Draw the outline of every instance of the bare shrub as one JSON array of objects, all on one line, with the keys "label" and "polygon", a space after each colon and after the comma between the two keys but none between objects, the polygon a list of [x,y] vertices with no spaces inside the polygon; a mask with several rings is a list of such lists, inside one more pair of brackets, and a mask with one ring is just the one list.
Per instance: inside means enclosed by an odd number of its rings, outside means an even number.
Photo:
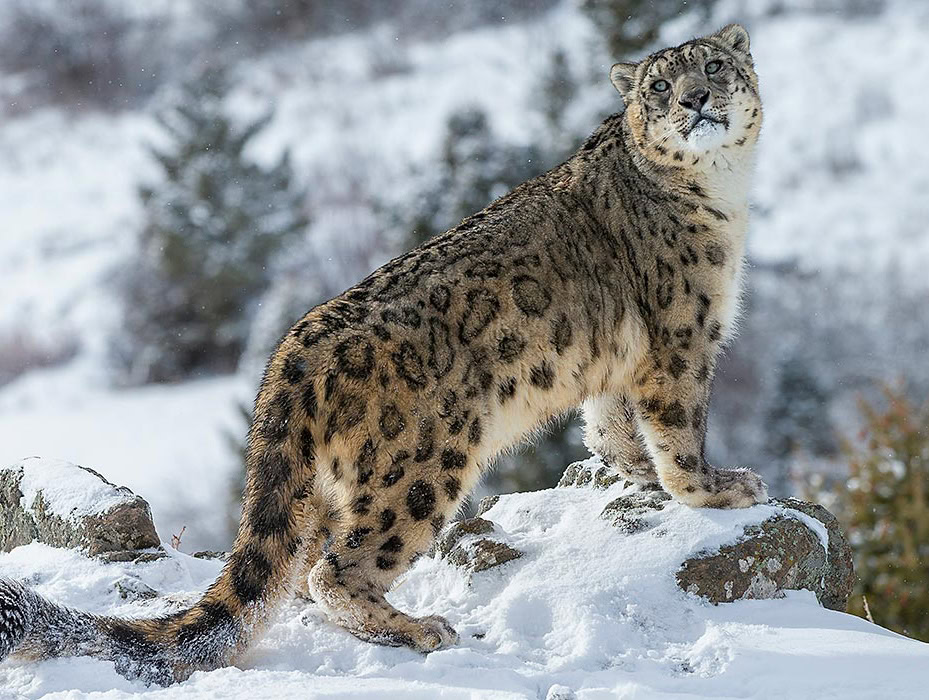
[{"label": "bare shrub", "polygon": [[77,354],[79,346],[76,340],[70,337],[63,340],[51,341],[40,340],[25,329],[15,329],[6,333],[0,332],[0,386],[31,370],[60,365],[71,359]]}]

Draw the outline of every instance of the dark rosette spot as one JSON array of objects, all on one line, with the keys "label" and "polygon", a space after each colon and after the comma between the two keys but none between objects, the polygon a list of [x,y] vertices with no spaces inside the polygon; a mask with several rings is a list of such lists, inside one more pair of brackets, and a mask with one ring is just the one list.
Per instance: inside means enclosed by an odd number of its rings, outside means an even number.
[{"label": "dark rosette spot", "polygon": [[366,403],[359,395],[345,393],[341,395],[331,406],[327,421],[327,425],[324,437],[327,444],[337,432],[343,432],[349,430],[360,423],[364,419],[366,412]]},{"label": "dark rosette spot", "polygon": [[259,433],[271,443],[278,443],[284,440],[288,432],[288,424],[290,420],[293,404],[293,400],[289,392],[282,390],[277,393],[262,413],[259,423]]},{"label": "dark rosette spot", "polygon": [[459,325],[459,340],[466,345],[479,336],[483,331],[498,315],[500,308],[500,303],[496,296],[489,290],[484,288],[469,290],[466,296],[466,307],[464,315]]},{"label": "dark rosette spot", "polygon": [[685,454],[687,455],[678,454],[675,458],[675,462],[682,470],[690,472],[696,472],[699,468],[699,461],[697,456],[693,454]]},{"label": "dark rosette spot", "polygon": [[711,302],[709,298],[705,293],[698,294],[698,310],[696,316],[696,321],[699,327],[704,327],[707,313],[711,305]]},{"label": "dark rosette spot", "polygon": [[300,450],[301,456],[306,463],[312,462],[315,458],[316,454],[315,449],[315,442],[309,429],[302,427],[300,435]]},{"label": "dark rosette spot", "polygon": [[387,323],[413,328],[419,328],[422,321],[420,313],[412,306],[407,305],[396,309],[385,309],[381,314],[382,320]]},{"label": "dark rosette spot", "polygon": [[548,361],[544,361],[539,365],[533,367],[530,371],[529,379],[533,385],[543,389],[550,389],[554,386],[555,374],[554,368]]},{"label": "dark rosette spot", "polygon": [[394,403],[388,403],[382,407],[379,422],[379,427],[382,434],[387,440],[392,440],[399,436],[405,428],[405,419],[404,415]]},{"label": "dark rosette spot", "polygon": [[365,494],[356,498],[353,503],[352,508],[352,513],[363,515],[368,514],[373,498],[372,494]]},{"label": "dark rosette spot", "polygon": [[430,290],[429,301],[430,305],[437,311],[444,314],[448,310],[451,299],[451,292],[448,286],[440,285]]},{"label": "dark rosette spot", "polygon": [[338,371],[345,375],[354,379],[363,380],[369,378],[374,368],[374,349],[370,342],[360,336],[353,336],[338,343],[334,352]]},{"label": "dark rosette spot", "polygon": [[469,278],[483,280],[497,278],[503,267],[500,262],[489,260],[482,260],[474,264],[465,271],[465,276]]},{"label": "dark rosette spot", "polygon": [[426,377],[422,358],[410,342],[404,341],[391,356],[399,376],[404,379],[410,389],[416,391],[421,390],[426,384]]},{"label": "dark rosette spot", "polygon": [[405,476],[405,469],[401,466],[396,466],[382,476],[382,482],[385,487],[390,487],[399,482]]},{"label": "dark rosette spot", "polygon": [[346,538],[346,544],[348,548],[355,549],[360,547],[367,535],[368,535],[372,532],[371,528],[364,527],[360,528],[356,528],[350,531]]},{"label": "dark rosette spot", "polygon": [[229,567],[230,577],[233,590],[241,603],[246,605],[259,599],[272,575],[273,571],[271,563],[262,551],[254,544],[250,544],[232,553],[230,558]]},{"label": "dark rosette spot", "polygon": [[379,549],[382,551],[392,553],[399,553],[403,548],[404,544],[402,538],[397,535],[393,535],[382,543]]},{"label": "dark rosette spot", "polygon": [[455,477],[447,477],[443,483],[443,487],[449,500],[454,501],[458,498],[461,488],[461,482]]},{"label": "dark rosette spot", "polygon": [[250,498],[246,514],[251,532],[258,537],[265,538],[279,535],[290,530],[293,523],[291,503],[282,501],[281,494],[272,489],[264,488]]},{"label": "dark rosette spot", "polygon": [[572,343],[572,334],[573,336],[572,326],[566,314],[563,313],[558,319],[551,322],[551,327],[550,342],[560,356]]},{"label": "dark rosette spot", "polygon": [[420,426],[419,437],[414,456],[414,462],[423,462],[431,458],[434,453],[435,434],[435,422],[432,418],[422,419]]},{"label": "dark rosette spot", "polygon": [[479,418],[475,417],[470,424],[468,434],[468,442],[472,445],[476,445],[480,442],[482,434],[482,426]]},{"label": "dark rosette spot", "polygon": [[407,508],[414,520],[419,521],[425,520],[431,515],[435,508],[436,500],[434,488],[429,484],[422,480],[417,480],[411,486],[408,492],[406,500]]},{"label": "dark rosette spot", "polygon": [[287,383],[293,385],[302,381],[306,373],[307,367],[306,359],[298,353],[294,352],[286,356],[282,369],[282,376]]},{"label": "dark rosette spot", "polygon": [[517,379],[514,377],[509,377],[499,384],[498,389],[498,398],[501,404],[512,398],[515,394],[517,385]]},{"label": "dark rosette spot", "polygon": [[379,515],[380,530],[382,533],[390,530],[396,522],[396,514],[393,510],[388,508],[382,511]]},{"label": "dark rosette spot", "polygon": [[678,428],[682,428],[686,426],[687,418],[686,411],[680,401],[674,401],[663,407],[658,417],[661,423],[669,427]]},{"label": "dark rosette spot", "polygon": [[443,469],[448,470],[456,470],[463,469],[466,465],[467,459],[465,454],[447,447],[441,454],[441,464]]},{"label": "dark rosette spot", "polygon": [[373,442],[369,437],[363,445],[356,460],[356,470],[358,483],[362,485],[368,482],[373,475],[375,470],[376,456],[376,450]]},{"label": "dark rosette spot", "polygon": [[514,302],[519,309],[528,316],[540,317],[548,308],[552,301],[551,293],[536,278],[526,275],[519,275],[512,280],[512,294]]},{"label": "dark rosette spot", "polygon": [[526,347],[526,340],[517,332],[508,330],[503,334],[498,342],[498,352],[501,360],[506,363],[510,363],[516,360]]},{"label": "dark rosette spot", "polygon": [[455,356],[455,352],[452,346],[450,330],[447,324],[436,318],[429,318],[429,355],[428,364],[437,378],[445,376],[453,367]]},{"label": "dark rosette spot", "polygon": [[292,474],[292,466],[290,462],[280,449],[270,449],[262,452],[255,466],[257,480],[268,488],[277,489],[288,481]]},{"label": "dark rosette spot", "polygon": [[301,398],[301,405],[307,417],[311,419],[315,418],[318,406],[316,390],[312,382],[309,382],[303,391]]},{"label": "dark rosette spot", "polygon": [[539,255],[534,253],[520,256],[514,259],[513,262],[514,266],[536,268],[541,265],[541,260]]},{"label": "dark rosette spot", "polygon": [[656,292],[656,298],[659,308],[666,309],[670,306],[673,301],[674,295],[674,281],[672,279],[659,282]]},{"label": "dark rosette spot", "polygon": [[677,379],[681,377],[683,373],[687,370],[688,364],[684,358],[676,353],[671,356],[669,365],[669,369],[673,377]]}]

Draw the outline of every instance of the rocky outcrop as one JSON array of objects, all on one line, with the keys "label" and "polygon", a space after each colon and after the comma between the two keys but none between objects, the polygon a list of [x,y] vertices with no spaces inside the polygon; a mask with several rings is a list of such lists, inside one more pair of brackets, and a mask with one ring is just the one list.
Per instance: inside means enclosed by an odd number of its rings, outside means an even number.
[{"label": "rocky outcrop", "polygon": [[[824,607],[844,611],[855,580],[851,550],[834,516],[821,506],[794,499],[772,501],[772,515],[760,523],[746,526],[742,536],[734,542],[712,550],[698,552],[684,561],[676,575],[678,585],[684,590],[718,603],[742,599],[782,597],[787,590],[812,590]],[[632,535],[661,526],[661,514],[672,498],[662,490],[645,488],[618,496],[604,507],[600,516],[610,521],[623,535]],[[585,487],[603,489],[622,481],[594,459],[569,465],[558,487]]]},{"label": "rocky outcrop", "polygon": [[[825,547],[820,537],[808,523],[793,516],[786,507],[783,515],[777,515],[756,526],[747,527],[743,538],[738,542],[720,547],[718,551],[701,553],[685,561],[675,577],[683,590],[705,597],[715,604],[740,599],[761,599],[781,597],[786,590],[809,590],[814,592],[823,606],[844,612],[854,581],[854,572],[848,547],[843,536],[839,545],[834,544],[836,536],[831,534]],[[841,550],[841,556],[830,556],[830,550]]]},{"label": "rocky outcrop", "polygon": [[159,551],[143,551],[161,547],[148,503],[125,487],[117,487],[91,469],[56,460],[29,458],[0,470],[0,549],[8,551],[17,546],[37,541],[56,547],[78,548],[90,555],[96,555],[112,560],[125,561],[159,557]]},{"label": "rocky outcrop", "polygon": [[522,553],[499,539],[489,536],[495,529],[493,523],[480,517],[476,517],[455,522],[443,530],[435,544],[435,551],[450,563],[472,572],[484,571],[521,557]]}]

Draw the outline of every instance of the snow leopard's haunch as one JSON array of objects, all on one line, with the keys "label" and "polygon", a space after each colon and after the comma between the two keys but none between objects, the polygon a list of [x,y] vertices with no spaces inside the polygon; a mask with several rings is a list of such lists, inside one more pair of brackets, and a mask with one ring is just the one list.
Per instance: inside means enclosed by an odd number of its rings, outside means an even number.
[{"label": "snow leopard's haunch", "polygon": [[658,483],[675,498],[691,506],[744,507],[767,499],[763,482],[747,469],[718,469],[704,459],[706,417],[715,362],[738,317],[750,173],[763,114],[746,31],[733,24],[718,33],[655,53],[637,64],[616,64],[610,78],[627,103],[625,112],[608,118],[569,160],[506,195],[453,229],[387,264],[342,295],[310,311],[286,334],[267,365],[249,434],[243,515],[232,553],[220,577],[192,609],[160,619],[132,621],[99,618],[59,607],[14,584],[4,583],[0,597],[0,652],[43,657],[65,654],[93,654],[113,659],[122,673],[162,683],[232,662],[269,621],[279,603],[303,588],[332,619],[363,639],[427,652],[457,642],[457,633],[440,617],[414,618],[395,609],[384,597],[393,582],[424,552],[496,456],[557,415],[583,405],[587,446],[615,470],[638,483]]}]

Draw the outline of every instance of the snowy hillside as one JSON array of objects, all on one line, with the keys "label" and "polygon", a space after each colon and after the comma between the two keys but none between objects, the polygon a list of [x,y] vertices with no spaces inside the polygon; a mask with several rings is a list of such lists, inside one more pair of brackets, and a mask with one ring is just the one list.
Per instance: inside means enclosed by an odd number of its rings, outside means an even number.
[{"label": "snowy hillside", "polygon": [[[0,668],[0,696],[32,698],[275,698],[288,697],[553,699],[718,697],[869,700],[875,698],[914,699],[924,697],[929,675],[929,645],[894,634],[859,618],[821,608],[810,591],[791,592],[782,600],[741,600],[716,606],[680,591],[673,574],[689,555],[734,541],[748,524],[760,523],[779,510],[775,505],[740,511],[693,509],[674,503],[648,516],[645,529],[626,535],[599,515],[607,504],[636,490],[619,483],[606,489],[562,488],[503,497],[482,516],[494,522],[494,537],[524,553],[519,559],[471,575],[436,556],[422,558],[388,595],[395,606],[418,615],[442,614],[462,635],[458,646],[424,656],[412,651],[365,644],[327,621],[314,604],[296,601],[283,610],[265,638],[235,667],[200,674],[167,689],[149,688],[115,674],[112,663],[83,658],[37,662],[7,661]],[[221,563],[191,558],[168,548],[169,558],[145,564],[102,564],[72,552],[32,543],[0,556],[0,569],[56,601],[101,613],[144,616],[175,610],[195,598],[217,575]]]},{"label": "snowy hillside", "polygon": [[[0,387],[0,465],[34,454],[93,464],[150,499],[161,532],[177,532],[186,524],[192,549],[224,546],[223,517],[214,513],[236,462],[222,431],[245,432],[233,401],[249,402],[258,378],[257,359],[235,377],[138,390],[113,390],[107,370],[106,339],[121,326],[111,276],[133,254],[140,213],[135,187],[155,174],[144,146],[161,138],[153,120],[155,106],[113,113],[46,109],[5,117],[0,133],[0,361],[15,364],[17,354],[58,357],[63,366],[29,372]],[[769,3],[723,0],[709,21],[714,27],[737,18],[749,24],[767,117],[760,146],[749,252],[760,264],[789,264],[801,272],[825,275],[812,300],[783,295],[785,307],[810,309],[811,323],[823,322],[841,283],[869,301],[846,312],[873,317],[875,344],[851,349],[889,374],[926,378],[912,358],[922,341],[896,327],[886,332],[884,314],[905,296],[906,322],[924,329],[929,257],[929,174],[921,86],[929,83],[926,5],[895,1],[881,14],[856,17],[801,10],[807,3],[787,3],[791,11],[766,14]],[[539,20],[464,31],[439,40],[397,41],[387,27],[287,46],[235,67],[239,77],[231,107],[244,120],[275,106],[275,119],[255,143],[253,157],[270,162],[289,146],[298,172],[310,186],[314,219],[307,239],[316,265],[302,282],[307,298],[336,293],[386,259],[393,251],[373,208],[357,203],[374,195],[385,202],[404,201],[414,184],[429,176],[449,111],[467,104],[484,105],[500,138],[526,144],[543,128],[538,106],[539,79],[553,50],[563,48],[581,85],[565,119],[576,140],[594,128],[600,116],[621,106],[606,77],[611,58],[604,54],[589,22],[573,2],[566,2]],[[738,459],[752,458],[744,443],[753,432],[737,421],[747,415],[760,423],[770,376],[762,379],[715,431],[716,444],[733,434],[744,441]],[[696,31],[696,21],[686,15],[663,30],[661,42],[678,42]],[[886,350],[889,360],[875,361],[873,355]]]}]

